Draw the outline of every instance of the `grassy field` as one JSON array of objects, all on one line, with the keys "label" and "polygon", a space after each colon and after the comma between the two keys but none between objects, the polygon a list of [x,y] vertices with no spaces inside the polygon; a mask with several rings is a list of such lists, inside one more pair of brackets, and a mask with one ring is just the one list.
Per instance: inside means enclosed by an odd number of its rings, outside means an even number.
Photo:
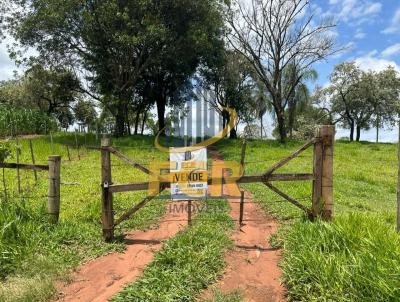
[{"label": "grassy field", "polygon": [[[391,144],[353,143],[338,141],[335,145],[334,179],[335,219],[333,223],[309,223],[300,211],[261,184],[246,185],[265,210],[281,221],[279,236],[274,237],[272,243],[283,247],[282,269],[290,301],[400,301],[400,238],[395,231],[396,169],[396,146]],[[0,181],[0,235],[0,301],[47,301],[55,292],[54,281],[67,278],[69,270],[86,260],[116,250],[123,250],[123,241],[118,240],[111,244],[104,244],[101,237],[100,208],[100,155],[98,150],[80,149],[81,161],[77,157],[77,149],[71,149],[72,160],[68,162],[65,144],[74,145],[74,135],[59,134],[54,136],[54,153],[62,155],[61,215],[59,225],[48,224],[47,209],[47,175],[43,172],[39,173],[39,182],[35,185],[32,171],[21,171],[23,194],[17,194],[16,170],[6,170],[7,201]],[[223,253],[230,245],[228,234],[232,225],[227,212],[202,212],[191,229],[184,230],[168,241],[139,279],[114,297],[114,301],[194,301],[201,290],[216,279],[223,271]],[[303,142],[289,142],[285,146],[273,141],[249,141],[246,158],[246,174],[258,174],[300,146]],[[165,160],[166,155],[153,149],[153,137],[137,137],[114,140],[114,144],[126,154],[144,164],[154,159]],[[117,230],[118,236],[128,229],[143,229],[155,222],[166,211],[162,201],[154,201],[155,206],[144,208]],[[113,158],[113,183],[121,183],[147,180],[146,175]],[[311,182],[282,182],[275,185],[307,205],[311,205]],[[312,150],[311,148],[279,171],[281,172],[312,172]],[[115,194],[114,203],[116,216],[143,197],[147,192]],[[223,140],[217,145],[225,160],[240,160],[241,141]],[[49,137],[41,137],[33,140],[37,163],[45,164],[51,152]],[[240,293],[224,294],[216,292],[213,301],[241,301]],[[21,140],[21,162],[31,162],[28,141]],[[93,136],[80,137],[80,143],[99,146],[99,142]],[[15,141],[11,141],[11,147],[15,151]],[[15,162],[15,156],[8,162]]]},{"label": "grassy field", "polygon": [[[77,149],[71,149],[72,162],[68,161],[65,143],[74,145],[74,135],[59,134],[54,136],[54,153],[62,155],[60,224],[54,225],[48,224],[47,209],[47,172],[38,173],[39,179],[36,185],[32,171],[21,171],[22,194],[17,194],[16,170],[6,169],[7,201],[5,197],[2,183],[0,183],[0,236],[0,301],[46,301],[55,293],[54,280],[66,277],[69,270],[86,260],[106,253],[110,251],[123,249],[122,240],[111,244],[104,244],[101,237],[100,151],[80,148],[81,160],[77,159]],[[153,159],[165,159],[165,155],[153,149],[153,137],[135,137],[127,139],[113,140],[125,154],[143,163],[147,163]],[[161,201],[154,201],[155,206],[144,208],[133,218],[123,223],[117,231],[117,236],[123,229],[141,229],[156,221],[163,213],[165,208]],[[122,183],[147,180],[146,175],[138,170],[129,167],[117,159],[113,158],[113,183]],[[117,216],[144,196],[146,192],[115,194],[114,205]],[[32,140],[37,163],[46,164],[48,157],[51,153],[50,140],[47,136]],[[28,140],[20,140],[21,151],[20,162],[25,164],[31,162]],[[80,144],[100,145],[94,136],[79,136]],[[10,147],[15,151],[15,141],[10,141]],[[14,157],[8,162],[15,162],[15,152]]]},{"label": "grassy field", "polygon": [[[396,187],[397,168],[396,145],[390,144],[356,143],[340,141],[335,143],[334,158],[334,184],[335,218],[334,223],[309,223],[301,211],[284,201],[262,184],[245,185],[245,188],[252,192],[264,209],[281,221],[282,227],[278,238],[274,238],[274,243],[283,245],[284,252],[282,264],[284,280],[288,290],[289,299],[293,301],[400,301],[400,237],[395,231]],[[270,165],[289,154],[302,144],[301,142],[289,142],[284,146],[274,141],[249,141],[247,151],[246,174],[256,174],[265,171]],[[306,205],[311,206],[311,182],[282,182],[275,185],[300,200]],[[281,169],[280,172],[312,172],[312,148]],[[219,143],[219,149],[226,160],[240,160],[240,141],[225,140]]]}]

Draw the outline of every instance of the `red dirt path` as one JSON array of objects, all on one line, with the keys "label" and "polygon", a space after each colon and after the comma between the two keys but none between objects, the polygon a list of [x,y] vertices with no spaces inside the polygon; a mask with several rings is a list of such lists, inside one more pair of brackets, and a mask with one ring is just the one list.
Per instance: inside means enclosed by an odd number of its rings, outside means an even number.
[{"label": "red dirt path", "polygon": [[185,211],[171,211],[167,211],[159,225],[160,226],[144,231],[137,231],[127,234],[126,239],[127,247],[125,253],[113,253],[97,258],[86,263],[79,267],[72,275],[72,282],[60,286],[59,290],[60,294],[59,301],[105,302],[120,291],[124,286],[138,278],[142,273],[146,265],[152,260],[154,255],[161,247],[163,241],[172,237],[187,224],[184,220],[188,217]]},{"label": "red dirt path", "polygon": [[[223,293],[228,293],[237,290],[241,293],[245,302],[278,302],[285,301],[285,290],[280,282],[281,272],[278,266],[280,259],[280,251],[272,248],[269,243],[270,236],[277,231],[277,223],[273,218],[265,214],[258,204],[253,202],[251,194],[245,191],[244,220],[244,225],[240,230],[237,222],[237,231],[234,232],[231,237],[234,242],[234,248],[227,253],[225,259],[227,266],[225,273],[221,280],[200,296],[208,299],[211,295],[211,289],[219,288]],[[238,220],[239,214],[239,207],[238,199],[228,199],[231,207],[231,217]],[[221,160],[221,156],[215,150],[211,150],[210,154],[214,159]],[[228,189],[223,192],[228,195],[232,195]]]}]

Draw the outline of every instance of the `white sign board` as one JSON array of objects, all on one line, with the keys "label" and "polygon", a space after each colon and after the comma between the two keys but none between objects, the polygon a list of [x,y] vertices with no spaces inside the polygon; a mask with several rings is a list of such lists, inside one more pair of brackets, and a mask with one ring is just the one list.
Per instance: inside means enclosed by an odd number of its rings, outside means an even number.
[{"label": "white sign board", "polygon": [[189,200],[204,199],[207,195],[207,181],[208,177],[207,168],[207,148],[202,148],[194,151],[180,152],[174,152],[172,148],[170,151],[170,174],[172,178],[171,183],[171,196],[172,200]]}]

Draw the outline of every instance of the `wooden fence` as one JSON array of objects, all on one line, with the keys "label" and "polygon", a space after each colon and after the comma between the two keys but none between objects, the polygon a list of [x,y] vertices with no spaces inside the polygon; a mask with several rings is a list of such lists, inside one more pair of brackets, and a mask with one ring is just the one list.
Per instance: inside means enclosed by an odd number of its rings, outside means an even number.
[{"label": "wooden fence", "polygon": [[[49,185],[48,192],[48,213],[52,222],[57,222],[59,218],[60,206],[60,183],[61,161],[61,156],[57,155],[49,156],[47,165],[28,164],[16,163],[5,163],[0,162],[0,168],[15,169],[18,171],[21,169],[23,170],[44,171],[48,172]],[[35,178],[37,177],[35,173]]]},{"label": "wooden fence", "polygon": [[[315,137],[288,156],[273,165],[260,175],[244,175],[235,181],[238,184],[253,183],[263,183],[274,192],[286,200],[306,213],[311,220],[321,217],[322,219],[329,220],[333,217],[333,156],[334,134],[335,130],[334,126],[322,126],[317,129]],[[142,190],[148,190],[151,185],[160,185],[160,192],[171,186],[169,182],[161,181],[156,183],[148,182],[142,182],[126,184],[113,184],[112,180],[111,161],[111,154],[113,154],[133,167],[138,169],[147,174],[154,173],[136,161],[129,158],[112,146],[110,138],[103,138],[101,144],[101,171],[102,203],[102,222],[103,236],[106,241],[112,240],[114,235],[114,228],[127,219],[153,199],[156,196],[148,196],[141,201],[130,208],[118,218],[114,220],[113,201],[113,194],[124,192]],[[308,181],[312,181],[312,204],[310,208],[304,205],[297,200],[276,187],[272,183],[278,181]],[[313,173],[274,173],[280,168],[284,166],[293,159],[312,146],[314,147],[313,154]],[[241,214],[239,219],[241,223],[243,219],[243,192],[241,198]],[[245,148],[242,148],[241,164],[243,168],[244,160]],[[213,184],[215,181],[212,176],[208,178],[208,184]],[[219,183],[224,182],[219,178]]]}]

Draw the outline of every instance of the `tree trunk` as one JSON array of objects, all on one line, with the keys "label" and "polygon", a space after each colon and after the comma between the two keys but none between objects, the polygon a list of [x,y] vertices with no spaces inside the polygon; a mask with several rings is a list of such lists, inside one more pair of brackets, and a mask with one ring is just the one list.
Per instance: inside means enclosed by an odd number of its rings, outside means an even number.
[{"label": "tree trunk", "polygon": [[136,113],[135,122],[134,135],[137,135],[138,134],[139,120],[140,115],[140,111],[139,109]]},{"label": "tree trunk", "polygon": [[165,130],[164,132],[165,124],[165,113],[166,101],[164,97],[162,96],[158,96],[156,100],[157,110],[159,127],[158,127],[160,132],[161,131],[163,130],[163,134],[162,132],[161,135],[165,135]]},{"label": "tree trunk", "polygon": [[263,115],[261,115],[260,122],[261,131],[260,132],[260,138],[263,139]]},{"label": "tree trunk", "polygon": [[289,102],[288,115],[288,123],[289,137],[292,138],[293,136],[293,130],[295,117],[296,107],[294,99],[292,102]]},{"label": "tree trunk", "polygon": [[147,112],[146,110],[143,114],[142,120],[141,131],[141,135],[143,135],[145,125],[147,118]]},{"label": "tree trunk", "polygon": [[380,142],[379,141],[379,119],[377,116],[376,127],[376,143]]},{"label": "tree trunk", "polygon": [[278,123],[279,137],[281,143],[285,143],[287,138],[287,134],[286,130],[284,113],[283,109],[280,109],[280,110],[276,112],[277,120]]},{"label": "tree trunk", "polygon": [[126,133],[129,135],[131,135],[131,130],[129,118],[129,112],[127,106],[125,109],[125,114],[126,114],[125,118],[126,124]]},{"label": "tree trunk", "polygon": [[356,130],[357,134],[356,132],[356,141],[359,142],[360,140],[361,131],[361,127],[357,125]]},{"label": "tree trunk", "polygon": [[125,133],[125,106],[121,105],[119,105],[117,109],[117,112],[115,116],[115,135],[118,137],[120,137],[124,135]]},{"label": "tree trunk", "polygon": [[351,121],[350,124],[350,138],[349,136],[350,142],[354,141],[354,127],[355,129],[354,121]]},{"label": "tree trunk", "polygon": [[230,132],[230,134],[229,138],[232,139],[237,139],[237,131],[235,127],[233,127]]}]

